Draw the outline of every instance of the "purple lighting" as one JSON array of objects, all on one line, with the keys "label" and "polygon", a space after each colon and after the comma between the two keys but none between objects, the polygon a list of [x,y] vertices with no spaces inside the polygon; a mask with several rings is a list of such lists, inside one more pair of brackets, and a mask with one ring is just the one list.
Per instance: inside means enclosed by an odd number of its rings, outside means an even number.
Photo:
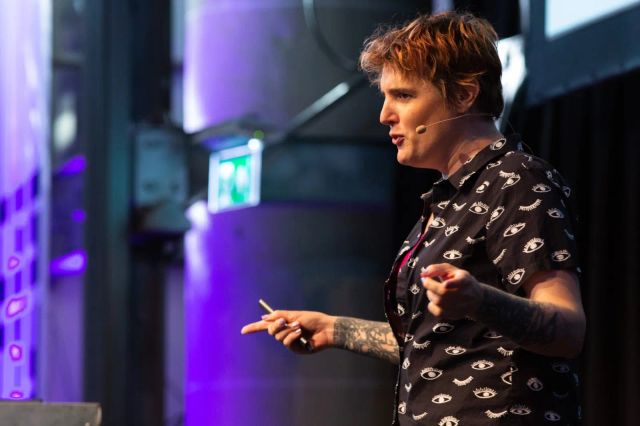
[{"label": "purple lighting", "polygon": [[87,256],[85,250],[76,250],[51,261],[50,270],[51,275],[56,276],[71,275],[80,273],[84,271],[86,267]]},{"label": "purple lighting", "polygon": [[81,155],[77,155],[72,157],[58,169],[58,175],[63,176],[67,176],[79,174],[83,172],[86,168],[86,160],[85,156]]},{"label": "purple lighting", "polygon": [[86,213],[84,210],[80,209],[74,209],[71,213],[71,217],[73,221],[78,222],[84,222],[86,219]]},{"label": "purple lighting", "polygon": [[12,361],[16,362],[21,360],[23,356],[23,347],[19,345],[14,343],[9,345],[9,355]]},{"label": "purple lighting", "polygon": [[7,265],[8,269],[11,270],[17,269],[20,265],[20,260],[18,257],[14,256],[10,256],[8,260]]},{"label": "purple lighting", "polygon": [[5,314],[8,319],[11,319],[23,313],[27,309],[28,305],[28,299],[26,295],[21,296],[13,297],[7,301],[5,310]]},{"label": "purple lighting", "polygon": [[40,356],[39,340],[41,324],[40,305],[47,292],[42,292],[42,278],[37,266],[47,262],[42,258],[44,245],[38,231],[43,213],[48,211],[46,187],[39,187],[43,169],[49,158],[49,92],[51,61],[50,57],[51,37],[51,1],[25,0],[18,2],[4,2],[0,11],[0,26],[4,34],[0,41],[0,162],[0,250],[2,297],[0,308],[0,320],[2,324],[0,360],[0,399],[29,399],[36,396]]}]

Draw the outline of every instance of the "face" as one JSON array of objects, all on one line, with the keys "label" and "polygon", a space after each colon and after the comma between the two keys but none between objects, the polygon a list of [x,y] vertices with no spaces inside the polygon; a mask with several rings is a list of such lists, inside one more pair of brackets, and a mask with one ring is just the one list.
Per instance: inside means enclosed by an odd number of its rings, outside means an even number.
[{"label": "face", "polygon": [[452,133],[455,120],[441,123],[428,127],[425,133],[419,134],[415,131],[418,126],[425,125],[450,118],[456,115],[447,105],[446,101],[436,86],[423,79],[406,77],[389,67],[385,67],[380,77],[380,90],[384,97],[384,103],[380,115],[380,122],[390,127],[390,135],[393,143],[397,148],[397,159],[399,163],[413,167],[428,168],[442,170],[447,161],[447,142]]}]

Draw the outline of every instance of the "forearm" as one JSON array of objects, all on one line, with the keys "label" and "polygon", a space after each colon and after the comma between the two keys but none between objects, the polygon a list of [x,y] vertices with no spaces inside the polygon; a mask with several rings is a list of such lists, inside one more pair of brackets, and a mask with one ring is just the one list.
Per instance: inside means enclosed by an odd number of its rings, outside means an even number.
[{"label": "forearm", "polygon": [[550,356],[560,356],[570,358],[577,356],[581,350],[584,336],[584,319],[580,314],[549,303],[543,303],[509,294],[487,285],[481,284],[483,291],[482,301],[473,316],[475,320],[482,322],[492,329],[528,350],[537,353]]},{"label": "forearm", "polygon": [[388,323],[371,321],[346,317],[337,317],[334,324],[333,337],[333,346],[361,354],[388,361],[395,364],[399,364],[399,349],[391,328]]}]

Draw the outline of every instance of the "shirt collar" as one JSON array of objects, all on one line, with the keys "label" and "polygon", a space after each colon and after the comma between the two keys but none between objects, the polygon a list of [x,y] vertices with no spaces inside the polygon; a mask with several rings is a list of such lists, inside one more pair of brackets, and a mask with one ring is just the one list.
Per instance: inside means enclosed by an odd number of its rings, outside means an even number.
[{"label": "shirt collar", "polygon": [[505,138],[502,138],[493,142],[480,151],[472,158],[463,164],[460,169],[447,179],[443,178],[436,182],[434,186],[446,180],[454,187],[458,190],[463,186],[465,182],[483,167],[492,160],[505,154],[511,151],[523,151],[523,145],[520,136],[516,133]]}]

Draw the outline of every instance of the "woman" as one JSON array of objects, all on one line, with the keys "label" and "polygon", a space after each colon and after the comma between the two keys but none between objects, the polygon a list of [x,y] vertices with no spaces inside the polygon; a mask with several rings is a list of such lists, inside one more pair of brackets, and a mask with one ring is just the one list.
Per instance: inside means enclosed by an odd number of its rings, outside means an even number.
[{"label": "woman", "polygon": [[557,171],[543,160],[526,153],[517,137],[503,138],[493,122],[502,113],[501,66],[496,49],[497,35],[488,22],[468,14],[449,13],[420,17],[400,27],[378,30],[366,43],[360,59],[361,67],[379,87],[384,99],[379,121],[390,128],[389,134],[401,165],[439,170],[443,176],[423,197],[423,213],[398,253],[385,287],[385,310],[389,322],[376,322],[305,311],[278,311],[244,327],[242,333],[266,331],[295,352],[306,351],[297,342],[302,334],[309,339],[315,352],[333,346],[387,360],[399,365],[394,424],[407,425],[421,424],[456,425],[578,423],[580,415],[577,400],[578,377],[571,361],[580,354],[586,329],[578,282],[578,267],[569,200],[571,191]]}]

